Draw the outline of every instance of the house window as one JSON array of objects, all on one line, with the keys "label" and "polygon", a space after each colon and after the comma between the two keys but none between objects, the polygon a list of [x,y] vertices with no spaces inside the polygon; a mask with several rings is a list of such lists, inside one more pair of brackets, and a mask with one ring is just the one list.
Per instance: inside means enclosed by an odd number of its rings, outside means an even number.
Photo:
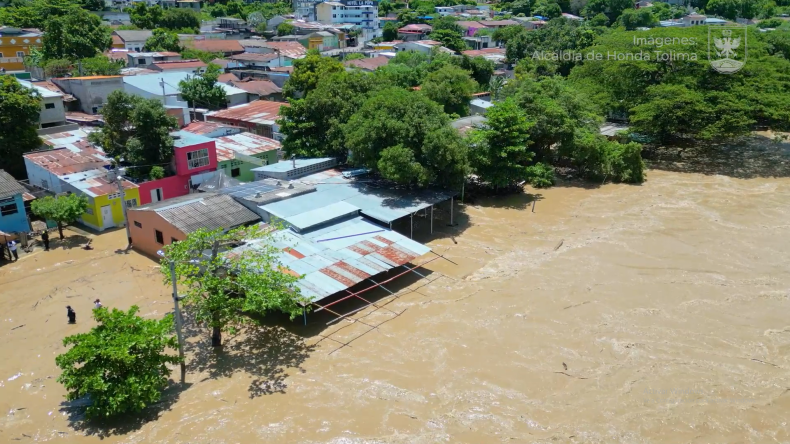
[{"label": "house window", "polygon": [[92,208],[91,207],[87,207],[85,210],[85,214],[92,215],[94,215],[94,212]]},{"label": "house window", "polygon": [[25,57],[25,53],[22,51],[17,51],[16,54],[16,56],[20,58],[24,58]]},{"label": "house window", "polygon": [[134,221],[134,225],[138,228],[142,228],[142,224],[140,222],[136,221]]},{"label": "house window", "polygon": [[187,154],[188,165],[188,169],[193,169],[201,167],[208,166],[209,164],[208,149],[200,149],[200,150],[189,152]]},{"label": "house window", "polygon": [[45,109],[53,109],[55,108],[55,104],[53,103],[46,103],[45,105]]},{"label": "house window", "polygon": [[0,58],[3,58],[3,53],[0,52]]},{"label": "house window", "polygon": [[121,197],[121,194],[119,193],[112,193],[107,195],[108,199],[112,200],[113,199],[117,199]]},{"label": "house window", "polygon": [[140,59],[138,59],[138,65],[145,65],[146,61],[146,59],[142,58]]},{"label": "house window", "polygon": [[155,230],[155,232],[156,242],[162,245],[164,245],[163,233],[160,231],[159,230]]},{"label": "house window", "polygon": [[136,198],[132,198],[134,199],[126,200],[126,207],[129,208],[136,207],[137,205],[137,203]]},{"label": "house window", "polygon": [[240,168],[235,168],[231,169],[231,177],[236,177],[240,176]]},{"label": "house window", "polygon": [[0,216],[7,216],[12,215],[18,213],[18,208],[17,204],[13,198],[6,199],[0,200]]}]

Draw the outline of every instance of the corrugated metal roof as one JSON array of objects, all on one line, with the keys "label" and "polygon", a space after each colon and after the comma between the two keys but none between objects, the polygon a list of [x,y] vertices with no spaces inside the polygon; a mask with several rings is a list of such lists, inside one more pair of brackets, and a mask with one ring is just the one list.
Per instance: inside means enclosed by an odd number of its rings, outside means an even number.
[{"label": "corrugated metal roof", "polygon": [[154,211],[183,233],[188,234],[202,228],[213,230],[221,228],[228,229],[254,222],[260,219],[257,215],[227,195],[211,193],[199,193],[179,197],[130,209],[130,211]]},{"label": "corrugated metal roof", "polygon": [[275,164],[260,167],[253,169],[253,171],[272,172],[286,172],[309,166],[323,163],[329,161],[334,160],[334,158],[328,157],[326,158],[296,159],[287,161],[279,162]]},{"label": "corrugated metal roof", "polygon": [[330,176],[325,172],[304,177],[298,180],[305,184],[315,184],[316,192],[260,207],[269,214],[274,214],[289,223],[294,219],[299,220],[299,215],[321,209],[338,202],[344,202],[358,208],[362,214],[386,224],[448,199],[456,193],[449,191],[433,189],[428,189],[412,191],[402,191],[393,189],[375,188],[356,181],[343,178],[339,171],[336,175]]},{"label": "corrugated metal roof", "polygon": [[218,161],[223,161],[235,159],[234,153],[244,154],[250,156],[273,150],[277,150],[281,148],[280,142],[266,137],[251,133],[240,133],[215,139],[217,156]]},{"label": "corrugated metal roof", "polygon": [[[359,214],[359,208],[346,202],[341,201],[329,205],[288,218],[288,223],[300,232],[310,229],[316,226],[340,219]],[[280,216],[272,212],[271,214],[278,217]]]},{"label": "corrugated metal roof", "polygon": [[212,39],[206,39],[202,40],[188,40],[183,42],[184,46],[204,51],[213,52],[231,53],[236,52],[241,52],[244,50],[238,40]]},{"label": "corrugated metal roof", "polygon": [[245,48],[251,47],[256,48],[267,48],[279,51],[281,55],[289,58],[296,59],[302,58],[306,55],[307,50],[304,46],[297,42],[279,42],[255,40],[240,40],[239,43]]},{"label": "corrugated metal roof", "polygon": [[272,60],[277,59],[278,55],[275,53],[262,53],[244,52],[244,53],[232,55],[228,57],[229,59],[239,61],[262,62],[266,62]]},{"label": "corrugated metal roof", "polygon": [[269,96],[269,95],[281,93],[282,89],[273,82],[269,80],[251,80],[251,77],[243,80],[236,79],[231,81],[231,84],[235,87],[246,91],[253,94],[256,94],[262,97]]},{"label": "corrugated metal roof", "polygon": [[207,113],[206,116],[209,120],[213,118],[268,125],[273,125],[279,117],[279,109],[283,106],[290,106],[289,103],[258,100],[247,104],[239,105],[222,110]]},{"label": "corrugated metal roof", "polygon": [[181,60],[177,61],[173,61],[157,62],[150,65],[164,71],[169,70],[185,69],[194,68],[202,68],[207,67],[207,64],[199,60]]},{"label": "corrugated metal roof", "polygon": [[117,30],[112,33],[121,38],[123,42],[136,41],[146,41],[154,33],[150,30]]},{"label": "corrugated metal roof", "polygon": [[25,158],[58,176],[65,176],[73,173],[82,172],[104,167],[109,164],[108,160],[103,153],[95,150],[89,149],[80,150],[75,152],[68,148],[58,148],[51,150],[46,150],[29,153],[24,155]]},{"label": "corrugated metal roof", "polygon": [[352,60],[344,62],[345,66],[350,66],[357,67],[364,70],[371,71],[375,71],[378,67],[384,66],[388,64],[390,60],[388,57],[381,56],[377,56],[377,57],[361,59]]},{"label": "corrugated metal roof", "polygon": [[20,184],[9,174],[5,170],[0,169],[0,198],[6,198],[20,194],[25,193],[26,189]]},{"label": "corrugated metal roof", "polygon": [[290,230],[283,230],[272,234],[270,239],[256,240],[232,250],[230,254],[240,254],[245,251],[260,249],[264,241],[279,249],[278,260],[283,268],[305,276],[296,283],[302,294],[314,302],[353,286],[363,280],[388,270],[408,263],[429,252],[430,248],[409,239],[395,232],[375,224],[360,217],[356,217],[327,227],[304,234],[297,234]]},{"label": "corrugated metal roof", "polygon": [[[216,122],[200,121],[193,121],[188,125],[183,128],[182,127],[182,131],[188,132],[193,134],[202,135],[208,134],[222,129],[235,129],[233,127]],[[241,129],[236,128],[236,132]]]},{"label": "corrugated metal roof", "polygon": [[167,51],[163,52],[128,52],[128,55],[135,57],[180,57],[180,54],[176,52],[170,52]]}]

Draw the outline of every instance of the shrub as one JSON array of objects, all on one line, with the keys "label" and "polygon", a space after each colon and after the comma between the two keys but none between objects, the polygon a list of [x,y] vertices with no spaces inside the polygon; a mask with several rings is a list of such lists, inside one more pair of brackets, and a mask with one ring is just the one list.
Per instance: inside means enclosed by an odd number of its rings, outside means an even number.
[{"label": "shrub", "polygon": [[149,176],[151,180],[156,180],[161,179],[165,177],[165,169],[160,166],[153,166],[150,171]]},{"label": "shrub", "polygon": [[529,184],[536,188],[547,188],[555,184],[554,168],[548,164],[542,163],[537,163],[526,168],[526,177]]}]

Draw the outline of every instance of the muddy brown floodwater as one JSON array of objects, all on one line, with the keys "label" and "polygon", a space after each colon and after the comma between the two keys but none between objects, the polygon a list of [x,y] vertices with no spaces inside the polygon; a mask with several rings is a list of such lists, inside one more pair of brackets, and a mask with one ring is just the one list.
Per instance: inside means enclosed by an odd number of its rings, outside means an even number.
[{"label": "muddy brown floodwater", "polygon": [[[129,443],[510,443],[557,442],[594,443],[761,443],[790,441],[790,300],[790,178],[747,178],[652,170],[643,186],[609,185],[588,189],[566,185],[539,192],[534,214],[529,195],[479,201],[465,206],[453,241],[446,232],[429,241],[432,247],[451,261],[437,260],[426,266],[426,279],[401,282],[399,298],[380,300],[378,310],[363,311],[352,321],[325,326],[326,318],[314,313],[307,328],[299,320],[228,339],[226,349],[217,355],[209,349],[205,332],[190,330],[188,388],[172,387],[148,417],[99,427],[81,424],[75,410],[61,406],[64,390],[56,381],[55,355],[63,351],[62,337],[90,329],[89,310],[96,296],[112,308],[140,304],[142,314],[158,318],[172,309],[154,262],[140,255],[114,253],[125,242],[122,230],[95,237],[95,250],[63,249],[33,255],[0,269],[0,442]],[[78,314],[77,326],[66,325],[65,304],[74,306]]]}]

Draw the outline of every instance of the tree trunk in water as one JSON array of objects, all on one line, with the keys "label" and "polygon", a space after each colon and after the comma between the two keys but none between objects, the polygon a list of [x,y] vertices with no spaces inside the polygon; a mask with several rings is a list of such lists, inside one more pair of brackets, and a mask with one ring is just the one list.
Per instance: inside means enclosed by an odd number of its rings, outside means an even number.
[{"label": "tree trunk in water", "polygon": [[212,347],[218,347],[222,346],[221,326],[219,328],[219,314],[215,313],[213,316],[215,326],[213,327],[212,336]]},{"label": "tree trunk in water", "polygon": [[57,225],[59,232],[60,239],[63,240],[64,238],[62,222],[57,222]]}]

